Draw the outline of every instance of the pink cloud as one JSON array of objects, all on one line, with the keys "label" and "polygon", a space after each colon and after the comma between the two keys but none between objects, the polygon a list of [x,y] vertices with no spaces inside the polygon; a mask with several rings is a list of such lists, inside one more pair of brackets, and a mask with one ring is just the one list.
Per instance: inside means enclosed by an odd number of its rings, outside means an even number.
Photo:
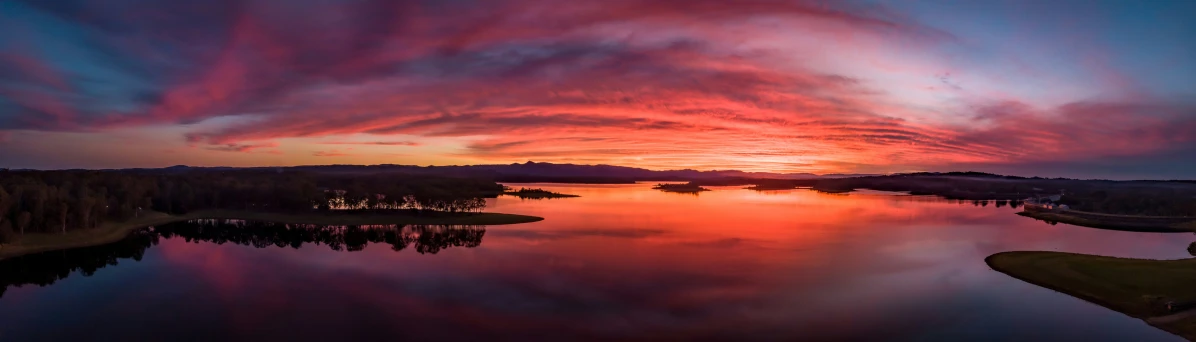
[{"label": "pink cloud", "polygon": [[327,151],[316,151],[312,153],[312,156],[321,157],[333,157],[352,156],[352,154],[347,153],[337,150],[331,150]]},{"label": "pink cloud", "polygon": [[[238,144],[234,143],[214,145],[207,146],[205,149],[216,151],[233,152],[252,152],[261,149],[278,147],[278,143],[268,142],[266,143],[254,143]],[[278,151],[268,151],[270,154]]]},{"label": "pink cloud", "polygon": [[[396,1],[363,4],[321,3],[302,10],[322,15],[294,15],[296,9],[255,2],[226,7],[188,4],[82,10],[58,15],[91,26],[100,18],[128,22],[128,32],[93,41],[94,48],[115,56],[134,55],[132,74],[155,74],[153,88],[125,95],[135,103],[105,103],[108,97],[71,90],[70,74],[26,55],[0,55],[23,69],[11,74],[37,87],[0,86],[0,94],[21,110],[0,122],[0,128],[79,131],[157,124],[197,123],[183,136],[189,144],[217,151],[281,153],[276,142],[299,137],[323,145],[421,146],[418,142],[384,140],[396,134],[443,138],[462,147],[444,155],[480,161],[586,161],[663,168],[736,168],[761,171],[851,172],[870,165],[886,165],[888,170],[920,169],[964,163],[1001,163],[1018,160],[1056,160],[1162,152],[1196,139],[1192,104],[1148,98],[1131,90],[1115,100],[1068,99],[1045,104],[1002,91],[977,91],[998,86],[965,82],[968,73],[944,58],[923,55],[933,47],[960,43],[956,36],[916,22],[883,6],[834,2],[749,0],[614,0],[601,3],[517,0],[485,2],[472,6]],[[1097,75],[1115,88],[1133,88],[1123,73],[1113,70]],[[315,157],[351,155],[336,149],[310,152]],[[365,134],[373,141],[318,140]],[[1092,68],[1104,67],[1106,57],[1096,56]]]},{"label": "pink cloud", "polygon": [[340,141],[333,141],[331,142],[322,142],[319,144],[336,145],[367,145],[390,146],[420,146],[421,144],[417,142],[407,141],[372,141],[362,142]]}]

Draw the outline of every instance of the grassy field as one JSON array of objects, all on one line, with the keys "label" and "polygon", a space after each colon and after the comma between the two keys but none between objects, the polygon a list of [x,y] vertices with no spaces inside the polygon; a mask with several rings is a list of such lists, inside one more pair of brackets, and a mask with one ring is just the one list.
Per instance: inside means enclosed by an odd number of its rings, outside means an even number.
[{"label": "grassy field", "polygon": [[22,255],[58,250],[100,245],[118,241],[128,235],[131,231],[144,227],[194,219],[236,219],[298,224],[341,225],[403,224],[436,225],[499,225],[525,223],[543,220],[544,218],[522,215],[495,213],[461,213],[457,214],[437,213],[418,215],[409,212],[325,213],[311,213],[301,214],[235,211],[222,210],[196,211],[185,215],[171,215],[155,212],[145,213],[142,217],[122,222],[110,222],[93,229],[70,231],[66,234],[50,234],[40,233],[22,235],[16,243],[0,244],[0,260]]},{"label": "grassy field", "polygon": [[1196,300],[1196,258],[1177,260],[1149,260],[1054,252],[1004,252],[989,256],[986,261],[991,268],[1021,280],[1067,294],[1143,320],[1152,325],[1191,340],[1196,340],[1196,311],[1187,311],[1176,313],[1166,309],[1166,302],[1191,303]]}]

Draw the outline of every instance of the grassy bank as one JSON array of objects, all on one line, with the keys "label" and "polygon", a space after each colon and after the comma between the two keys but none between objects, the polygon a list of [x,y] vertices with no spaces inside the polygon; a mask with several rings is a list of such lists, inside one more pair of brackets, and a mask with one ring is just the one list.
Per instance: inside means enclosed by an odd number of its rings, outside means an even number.
[{"label": "grassy bank", "polygon": [[145,213],[142,217],[122,222],[109,222],[93,229],[81,230],[72,230],[65,234],[56,234],[34,233],[22,235],[15,243],[0,244],[0,260],[13,257],[29,254],[107,244],[121,240],[131,231],[138,228],[169,223],[187,219],[183,216],[176,216],[155,212]]},{"label": "grassy bank", "polygon": [[22,255],[59,250],[100,245],[118,241],[127,236],[129,232],[144,227],[194,219],[237,219],[299,224],[338,225],[406,224],[429,225],[499,225],[525,223],[543,220],[544,218],[522,215],[495,213],[418,213],[407,211],[288,213],[256,212],[221,210],[195,211],[184,215],[170,215],[154,212],[147,213],[138,218],[122,222],[110,222],[93,229],[72,230],[65,234],[26,234],[20,237],[18,241],[8,244],[0,244],[0,260]]},{"label": "grassy bank", "polygon": [[1196,232],[1196,220],[1185,222],[1160,222],[1155,218],[1144,216],[1114,215],[1091,215],[1083,216],[1069,215],[1064,212],[1037,212],[1023,211],[1016,214],[1045,221],[1062,223],[1093,228],[1127,231],[1150,232]]},{"label": "grassy bank", "polygon": [[984,260],[993,269],[1024,281],[1073,296],[1143,320],[1156,327],[1191,340],[1196,340],[1196,311],[1171,312],[1167,309],[1166,302],[1187,303],[1196,302],[1196,262],[1196,258],[1179,260],[1149,260],[1054,252],[1005,252],[992,255]]}]

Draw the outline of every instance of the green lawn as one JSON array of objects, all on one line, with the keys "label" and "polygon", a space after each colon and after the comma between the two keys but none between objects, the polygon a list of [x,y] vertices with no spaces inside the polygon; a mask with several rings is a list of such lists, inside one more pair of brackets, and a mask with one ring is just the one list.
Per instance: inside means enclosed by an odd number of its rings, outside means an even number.
[{"label": "green lawn", "polygon": [[1164,303],[1168,301],[1187,302],[1196,301],[1196,258],[1177,260],[1157,260],[1135,259],[1055,252],[1004,252],[989,256],[986,261],[993,269],[1019,279],[1098,304],[1133,317],[1145,319],[1154,326],[1192,340],[1196,339],[1196,316],[1181,315],[1175,319],[1149,319],[1172,314],[1167,311]]},{"label": "green lawn", "polygon": [[142,217],[122,222],[110,222],[94,229],[72,230],[65,234],[51,234],[39,233],[22,235],[16,243],[0,244],[0,260],[22,255],[58,250],[100,245],[118,241],[134,230],[143,227],[193,219],[238,219],[300,224],[340,225],[408,224],[431,225],[499,225],[525,223],[543,220],[544,218],[522,215],[495,213],[431,213],[419,215],[409,212],[377,212],[355,213],[344,212],[330,213],[280,213],[215,210],[193,212],[183,215],[171,215],[155,212],[145,213]]}]

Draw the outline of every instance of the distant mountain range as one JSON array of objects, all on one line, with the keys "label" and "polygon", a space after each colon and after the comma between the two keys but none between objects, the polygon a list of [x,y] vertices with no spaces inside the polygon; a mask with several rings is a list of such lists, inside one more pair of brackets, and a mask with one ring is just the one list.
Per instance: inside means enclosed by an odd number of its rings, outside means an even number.
[{"label": "distant mountain range", "polygon": [[157,169],[131,169],[144,172],[186,172],[192,170],[272,169],[280,171],[297,171],[321,173],[380,173],[427,174],[431,175],[488,177],[501,181],[558,182],[622,183],[636,181],[665,181],[733,178],[756,179],[787,179],[792,180],[857,177],[871,175],[863,174],[831,174],[747,172],[736,170],[699,171],[690,169],[657,171],[640,168],[608,165],[583,165],[528,162],[524,163],[452,166],[423,166],[386,164],[380,165],[326,165],[275,167],[252,167],[248,168],[226,167],[195,167],[180,165]]},{"label": "distant mountain range", "polygon": [[[1024,179],[1045,179],[1041,177],[1021,177],[971,171],[894,173],[890,174],[832,174],[749,172],[734,170],[722,170],[702,171],[689,169],[673,170],[651,170],[626,166],[566,164],[526,162],[526,163],[473,165],[427,166],[386,164],[374,165],[316,165],[273,167],[233,167],[221,166],[213,167],[178,165],[161,168],[135,168],[98,170],[152,173],[183,173],[193,171],[245,170],[342,174],[393,173],[400,174],[469,177],[483,177],[502,182],[610,183],[629,183],[637,181],[701,181],[712,186],[721,182],[728,184],[756,184],[751,180],[812,180],[883,176],[926,177],[1000,178],[1009,180]],[[1196,184],[1196,180],[1161,180],[1135,180],[1141,182],[1159,182]],[[34,169],[10,169],[0,168],[0,171],[38,171]],[[1110,181],[1099,179],[1086,179],[1093,181]],[[1057,180],[1065,180],[1070,178],[1049,178]]]}]

